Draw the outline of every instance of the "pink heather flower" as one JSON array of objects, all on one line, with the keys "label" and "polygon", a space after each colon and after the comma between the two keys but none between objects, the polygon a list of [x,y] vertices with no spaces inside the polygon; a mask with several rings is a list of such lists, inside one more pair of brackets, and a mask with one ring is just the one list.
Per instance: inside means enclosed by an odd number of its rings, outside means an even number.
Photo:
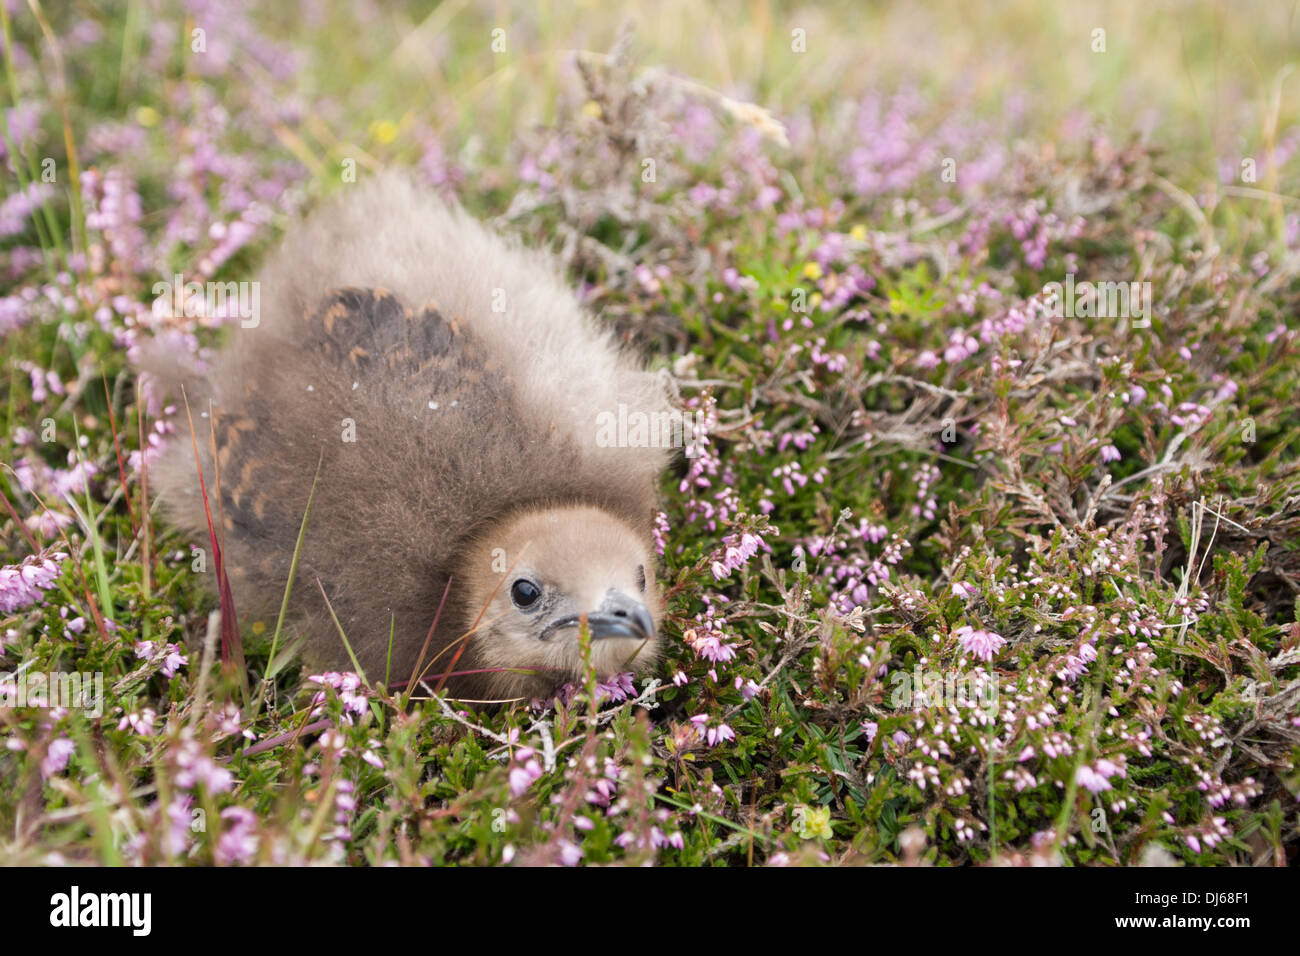
[{"label": "pink heather flower", "polygon": [[187,658],[181,653],[178,645],[174,644],[167,644],[165,648],[165,658],[161,670],[164,675],[169,678],[174,678],[179,668],[187,664]]},{"label": "pink heather flower", "polygon": [[1111,785],[1105,776],[1097,772],[1092,767],[1083,765],[1079,769],[1076,775],[1076,782],[1094,794],[1111,789]]},{"label": "pink heather flower", "polygon": [[255,831],[256,817],[252,812],[242,807],[234,806],[225,809],[220,813],[221,818],[226,824],[214,850],[214,855],[218,863],[223,865],[244,864],[251,862],[258,848],[258,839]]},{"label": "pink heather flower", "polygon": [[679,849],[684,848],[684,838],[679,830],[665,836],[659,827],[653,827],[651,833],[651,845],[656,849],[665,846],[669,846]]},{"label": "pink heather flower", "polygon": [[[192,831],[193,815],[191,809],[193,800],[187,793],[178,796],[166,807],[167,826],[163,836],[163,851],[167,856],[174,857],[182,855],[187,849]],[[156,811],[159,805],[155,804],[152,808]]]},{"label": "pink heather flower", "polygon": [[582,859],[583,852],[580,847],[568,840],[562,840],[559,842],[560,854],[560,861],[565,866],[576,866],[578,862]]},{"label": "pink heather flower", "polygon": [[30,515],[25,519],[24,524],[43,538],[53,538],[58,536],[61,530],[69,526],[73,520],[71,516],[47,509],[37,514]]},{"label": "pink heather flower", "polygon": [[1118,449],[1112,444],[1101,447],[1101,460],[1105,463],[1119,461],[1122,456]]},{"label": "pink heather flower", "polygon": [[670,526],[668,518],[664,512],[661,511],[656,514],[652,531],[655,549],[657,554],[661,556],[665,555],[667,537],[670,532]]},{"label": "pink heather flower", "polygon": [[[596,684],[596,704],[602,704],[608,702],[622,702],[635,697],[634,674],[630,672],[622,672]],[[558,706],[568,704],[581,689],[576,683],[568,682],[559,688],[549,706]]]},{"label": "pink heather flower", "polygon": [[709,716],[702,714],[693,716],[690,720],[698,734],[711,746],[715,746],[720,743],[735,739],[734,731],[723,722],[716,727],[707,727]]},{"label": "pink heather flower", "polygon": [[962,582],[953,582],[951,586],[951,593],[965,600],[969,600],[977,594],[976,590],[972,585]]},{"label": "pink heather flower", "polygon": [[237,734],[241,734],[248,739],[255,739],[255,734],[249,729],[243,728],[240,707],[229,703],[226,707],[214,714],[216,721],[216,732],[224,736],[231,736]]},{"label": "pink heather flower", "polygon": [[[720,581],[728,577],[731,572],[742,569],[759,551],[764,545],[760,537],[752,533],[745,533],[738,538],[733,535],[724,540],[721,559],[714,560],[711,564],[711,571],[715,579]],[[801,484],[807,480],[796,473],[795,479],[802,479]]]},{"label": "pink heather flower", "polygon": [[1063,681],[1072,682],[1077,679],[1080,675],[1086,671],[1087,667],[1085,661],[1074,655],[1068,655],[1066,659],[1066,665],[1056,673]]},{"label": "pink heather flower", "polygon": [[951,334],[949,344],[944,353],[944,360],[951,364],[960,362],[978,352],[979,345],[976,339],[970,336],[963,330],[956,330]]},{"label": "pink heather flower", "polygon": [[178,786],[184,789],[189,789],[201,784],[212,794],[227,792],[233,787],[234,777],[232,773],[201,752],[199,744],[187,731],[179,747],[174,750],[178,770],[175,779]]},{"label": "pink heather flower", "polygon": [[733,646],[723,643],[719,634],[710,630],[690,629],[683,636],[685,641],[694,651],[698,657],[714,663],[725,663],[734,659],[736,652]]},{"label": "pink heather flower", "polygon": [[[308,681],[319,685],[323,688],[328,686],[334,688],[344,706],[344,722],[351,724],[354,716],[362,716],[368,709],[368,701],[366,692],[359,677],[353,672],[326,672],[321,674],[309,676]],[[322,713],[326,699],[326,695],[323,689],[312,696],[313,716]]]},{"label": "pink heather flower", "polygon": [[1126,777],[1126,769],[1122,764],[1118,764],[1106,758],[1102,758],[1095,762],[1094,768],[1099,775],[1109,780],[1111,777],[1118,776],[1122,778]]},{"label": "pink heather flower", "polygon": [[38,603],[43,599],[43,593],[52,588],[60,572],[60,564],[68,556],[61,552],[43,552],[28,557],[19,564],[0,568],[0,615],[9,615]]},{"label": "pink heather flower", "polygon": [[26,227],[28,219],[55,193],[54,187],[47,183],[32,182],[25,189],[12,192],[0,205],[0,237],[8,237],[22,232]]},{"label": "pink heather flower", "polygon": [[954,631],[963,649],[966,653],[986,662],[991,661],[993,657],[1007,641],[996,633],[983,630],[977,630],[968,625],[963,625]]},{"label": "pink heather flower", "polygon": [[633,672],[623,672],[597,684],[597,702],[602,703],[607,701],[620,702],[634,698],[636,693],[633,681],[634,676]]},{"label": "pink heather flower", "polygon": [[41,762],[41,774],[46,779],[65,770],[71,756],[76,750],[75,744],[69,739],[63,736],[51,742],[44,757]]},{"label": "pink heather flower", "polygon": [[700,656],[714,663],[731,661],[735,656],[735,651],[732,646],[723,644],[715,634],[709,633],[702,636],[697,643],[695,649]]},{"label": "pink heather flower", "polygon": [[521,748],[520,753],[527,752],[526,762],[521,765],[517,765],[510,770],[508,777],[512,797],[519,797],[538,779],[542,776],[543,771],[541,766],[535,757],[531,756],[532,751],[527,748]]},{"label": "pink heather flower", "polygon": [[131,713],[121,718],[117,726],[118,731],[129,728],[135,733],[142,736],[149,736],[153,734],[156,717],[156,713],[153,708],[146,707],[139,714]]},{"label": "pink heather flower", "polygon": [[593,785],[591,790],[587,791],[585,795],[587,802],[595,805],[608,807],[616,792],[618,781],[607,779],[598,779]]}]

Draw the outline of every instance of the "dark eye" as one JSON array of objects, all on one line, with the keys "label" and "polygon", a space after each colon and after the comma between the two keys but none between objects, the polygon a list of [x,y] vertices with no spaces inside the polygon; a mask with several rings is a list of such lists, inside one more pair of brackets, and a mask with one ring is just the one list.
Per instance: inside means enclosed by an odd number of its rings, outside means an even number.
[{"label": "dark eye", "polygon": [[530,580],[521,578],[515,581],[511,588],[511,597],[514,604],[521,609],[528,609],[535,605],[541,596],[541,588]]},{"label": "dark eye", "polygon": [[644,592],[646,587],[646,580],[644,566],[638,566],[637,571],[637,583],[640,591]]}]

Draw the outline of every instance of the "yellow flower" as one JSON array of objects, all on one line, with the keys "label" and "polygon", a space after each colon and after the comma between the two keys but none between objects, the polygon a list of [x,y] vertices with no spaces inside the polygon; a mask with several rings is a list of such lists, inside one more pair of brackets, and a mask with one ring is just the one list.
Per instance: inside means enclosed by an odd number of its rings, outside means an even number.
[{"label": "yellow flower", "polygon": [[861,224],[857,224],[852,227],[850,231],[850,237],[856,241],[865,241],[867,235],[867,231],[865,226]]},{"label": "yellow flower", "polygon": [[371,135],[378,143],[386,145],[393,142],[396,138],[399,131],[398,124],[390,120],[380,120],[371,124],[370,131]]},{"label": "yellow flower", "polygon": [[158,124],[161,118],[160,114],[154,108],[147,106],[140,106],[135,111],[135,118],[138,123],[146,128],[150,128]]},{"label": "yellow flower", "polygon": [[265,623],[259,620],[251,624],[251,631],[256,637],[261,635],[267,630]]},{"label": "yellow flower", "polygon": [[829,807],[814,808],[803,805],[795,807],[796,819],[796,828],[800,837],[806,840],[821,838],[827,840],[833,838],[833,832],[830,821],[831,811]]},{"label": "yellow flower", "polygon": [[812,280],[816,280],[822,277],[822,270],[818,263],[814,262],[810,262],[805,264],[803,271],[804,276]]},{"label": "yellow flower", "polygon": [[588,100],[582,107],[583,114],[592,119],[600,119],[602,116],[602,110],[600,104],[594,100]]}]

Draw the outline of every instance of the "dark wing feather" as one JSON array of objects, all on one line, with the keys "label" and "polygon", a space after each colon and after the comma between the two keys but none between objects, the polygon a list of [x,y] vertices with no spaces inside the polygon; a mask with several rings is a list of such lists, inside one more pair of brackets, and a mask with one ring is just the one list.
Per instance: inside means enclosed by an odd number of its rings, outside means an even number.
[{"label": "dark wing feather", "polygon": [[[313,369],[313,388],[338,414],[322,414],[320,428],[305,430],[299,417],[286,422],[276,411],[305,400],[301,394],[287,394],[275,369],[263,369],[258,361],[243,369],[243,385],[218,396],[221,405],[212,408],[221,490],[219,518],[236,552],[229,568],[233,578],[247,581],[254,575],[264,587],[283,587],[312,477],[303,467],[302,446],[319,447],[322,476],[330,476],[343,449],[333,425],[341,414],[349,414],[349,400],[360,388],[389,408],[406,405],[418,408],[417,399],[446,403],[464,399],[481,380],[488,362],[479,343],[456,321],[445,319],[433,304],[412,311],[384,288],[364,289],[349,287],[329,291],[317,307],[304,313],[296,354],[278,356],[276,361]],[[286,468],[285,443],[296,445],[298,468]],[[418,377],[425,391],[416,394],[410,383]],[[357,410],[363,429],[372,418]]]},{"label": "dark wing feather", "polygon": [[331,291],[316,310],[305,315],[305,338],[336,367],[342,370],[350,368],[362,373],[421,370],[450,355],[454,344],[455,331],[433,306],[426,306],[416,314],[403,306],[392,293],[382,288],[360,289],[350,287]]}]

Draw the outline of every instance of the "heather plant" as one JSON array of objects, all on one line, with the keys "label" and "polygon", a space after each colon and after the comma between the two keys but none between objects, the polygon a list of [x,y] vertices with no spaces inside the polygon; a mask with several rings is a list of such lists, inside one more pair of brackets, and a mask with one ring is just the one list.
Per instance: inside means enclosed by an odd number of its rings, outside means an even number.
[{"label": "heather plant", "polygon": [[[766,7],[767,24],[721,24],[681,3],[594,25],[528,10],[444,12],[193,2],[0,7],[4,43],[0,325],[6,390],[0,560],[0,861],[26,863],[370,864],[1237,863],[1284,865],[1296,856],[1300,791],[1300,418],[1297,414],[1300,283],[1300,114],[1283,55],[1296,26],[1188,12],[1194,75],[1216,68],[1201,39],[1216,32],[1270,70],[1257,88],[1231,73],[1232,108],[1204,131],[1174,53],[1135,55],[1136,38],[1160,35],[1159,14],[1105,7],[1102,50],[1090,26],[1044,25],[1038,44],[1077,47],[1066,65],[1096,81],[1045,82],[1058,63],[1048,49],[1003,66],[953,50],[892,70],[893,53],[857,69],[849,6],[807,12]],[[209,441],[203,409],[185,409],[136,369],[158,349],[199,369],[239,314],[184,285],[256,282],[258,259],[298,210],[388,166],[411,166],[426,186],[561,256],[590,309],[659,368],[693,430],[663,490],[656,535],[668,600],[667,656],[656,677],[578,681],[549,698],[486,711],[377,675],[304,669],[291,624],[244,615],[218,587],[220,541],[183,539],[159,517],[148,473],[164,443]],[[30,674],[102,673],[103,712],[28,693]],[[661,22],[690,25],[734,59],[734,75],[674,50]],[[906,48],[926,18],[893,10],[861,17]]]}]

